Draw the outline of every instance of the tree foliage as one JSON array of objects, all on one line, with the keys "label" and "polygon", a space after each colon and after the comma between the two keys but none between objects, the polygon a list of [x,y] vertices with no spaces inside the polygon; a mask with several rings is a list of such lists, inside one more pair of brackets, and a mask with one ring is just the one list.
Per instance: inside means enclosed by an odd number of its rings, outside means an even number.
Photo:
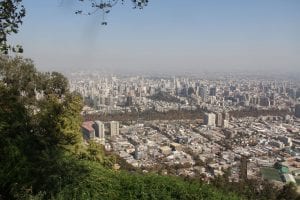
[{"label": "tree foliage", "polygon": [[230,182],[228,178],[228,171],[225,171],[225,174],[223,176],[219,176],[213,179],[211,183],[214,186],[224,192],[234,192],[239,194],[239,196],[245,199],[256,200],[296,200],[300,199],[300,197],[297,191],[296,185],[292,183],[289,183],[281,187],[276,186],[275,184],[266,180],[252,179],[247,179],[243,181],[235,182]]},{"label": "tree foliage", "polygon": [[25,15],[25,9],[23,5],[21,4],[23,0],[1,0],[0,3],[0,52],[7,54],[9,49],[13,50],[15,52],[23,52],[23,50],[21,46],[19,46],[13,47],[7,44],[7,40],[9,35],[13,33],[17,33],[20,25],[22,24],[22,19]]},{"label": "tree foliage", "polygon": [[[91,15],[97,13],[98,11],[102,12],[102,20],[101,25],[106,25],[108,24],[106,20],[105,22],[105,17],[109,12],[110,14],[111,9],[120,2],[123,4],[125,0],[103,0],[99,1],[95,0],[78,0],[78,1],[88,3],[88,5],[89,3],[88,10],[80,9],[75,12],[75,14],[87,15]],[[131,0],[134,9],[142,9],[146,6],[148,5],[149,1],[147,0]]]},{"label": "tree foliage", "polygon": [[[19,189],[41,188],[38,191],[51,184],[43,181],[48,180],[46,176],[57,173],[57,168],[62,161],[67,148],[74,145],[81,143],[81,138],[80,125],[82,120],[80,114],[82,106],[81,97],[69,92],[67,79],[62,74],[54,72],[50,74],[41,73],[36,70],[32,61],[18,57],[12,58],[5,56],[1,56],[0,59],[0,193],[4,196],[12,197],[20,192]],[[43,85],[43,87],[37,87],[37,85]],[[42,97],[37,99],[38,94]]]}]

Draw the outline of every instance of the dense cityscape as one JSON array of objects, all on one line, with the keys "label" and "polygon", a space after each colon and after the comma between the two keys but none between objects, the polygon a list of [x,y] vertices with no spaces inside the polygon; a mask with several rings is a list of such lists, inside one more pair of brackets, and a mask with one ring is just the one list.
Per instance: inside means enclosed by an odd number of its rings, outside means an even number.
[{"label": "dense cityscape", "polygon": [[280,81],[261,79],[225,78],[205,80],[192,77],[154,77],[132,76],[125,77],[117,76],[102,76],[96,73],[90,74],[82,72],[70,74],[70,82],[71,90],[81,94],[86,105],[82,111],[85,121],[82,125],[82,131],[85,141],[93,140],[105,146],[106,151],[113,152],[122,158],[131,166],[142,170],[146,173],[150,171],[187,177],[200,177],[204,180],[208,181],[229,171],[231,181],[239,181],[244,178],[260,178],[269,180],[279,185],[289,182],[300,183],[300,134],[300,105],[299,101],[300,93],[299,82],[284,80]]}]

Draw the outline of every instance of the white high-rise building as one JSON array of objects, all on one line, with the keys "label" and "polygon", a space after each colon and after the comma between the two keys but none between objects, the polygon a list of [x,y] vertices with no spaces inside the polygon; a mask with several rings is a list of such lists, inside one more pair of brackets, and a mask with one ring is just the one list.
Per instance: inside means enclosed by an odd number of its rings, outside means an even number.
[{"label": "white high-rise building", "polygon": [[215,123],[216,119],[216,115],[213,113],[206,113],[204,117],[204,124],[206,125],[215,127],[216,125]]},{"label": "white high-rise building", "polygon": [[110,124],[110,133],[111,137],[119,135],[119,122],[115,121],[111,121]]}]

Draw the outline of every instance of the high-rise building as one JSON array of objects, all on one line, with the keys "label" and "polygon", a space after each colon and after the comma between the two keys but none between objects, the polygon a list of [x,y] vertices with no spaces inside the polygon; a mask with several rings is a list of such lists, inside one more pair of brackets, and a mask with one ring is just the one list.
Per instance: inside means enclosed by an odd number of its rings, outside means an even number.
[{"label": "high-rise building", "polygon": [[204,124],[210,126],[215,126],[216,124],[215,123],[216,115],[213,113],[206,113],[204,117]]},{"label": "high-rise building", "polygon": [[188,96],[190,96],[195,93],[195,91],[193,87],[189,87],[188,90],[187,94],[188,92]]},{"label": "high-rise building", "polygon": [[209,95],[212,96],[216,96],[216,87],[214,87],[210,88],[210,90]]},{"label": "high-rise building", "polygon": [[300,104],[297,104],[295,107],[295,117],[300,118]]},{"label": "high-rise building", "polygon": [[216,126],[218,127],[222,127],[223,122],[223,118],[222,113],[217,113],[216,116]]},{"label": "high-rise building", "polygon": [[119,135],[119,122],[115,121],[111,121],[110,124],[110,133],[111,137]]},{"label": "high-rise building", "polygon": [[105,130],[104,123],[100,121],[95,121],[94,127],[95,131],[95,136],[101,139],[104,139],[105,137]]},{"label": "high-rise building", "polygon": [[132,96],[127,96],[126,101],[126,106],[132,106],[133,104]]},{"label": "high-rise building", "polygon": [[291,88],[288,90],[288,94],[291,98],[295,99],[296,97],[297,89],[295,88]]},{"label": "high-rise building", "polygon": [[207,88],[205,87],[200,87],[199,90],[199,94],[203,101],[206,101],[207,97]]}]

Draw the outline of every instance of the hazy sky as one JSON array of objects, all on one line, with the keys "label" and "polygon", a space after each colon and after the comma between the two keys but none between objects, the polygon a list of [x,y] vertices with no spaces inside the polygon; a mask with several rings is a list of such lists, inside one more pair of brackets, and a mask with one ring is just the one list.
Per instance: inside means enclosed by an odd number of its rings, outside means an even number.
[{"label": "hazy sky", "polygon": [[107,17],[108,26],[101,26],[102,18],[101,13],[91,16],[82,16],[73,14],[79,5],[77,0],[64,0],[63,4],[60,0],[23,0],[28,13],[19,34],[12,38],[13,43],[22,44],[25,50],[24,56],[32,58],[40,70],[67,70],[72,71],[78,69],[109,69],[117,71],[178,72],[184,71],[197,72],[204,70],[230,70],[234,69],[243,70],[269,69],[279,71],[300,71],[300,0],[151,0],[148,6],[142,10],[131,9],[132,5],[129,0],[123,5],[116,5]]}]

